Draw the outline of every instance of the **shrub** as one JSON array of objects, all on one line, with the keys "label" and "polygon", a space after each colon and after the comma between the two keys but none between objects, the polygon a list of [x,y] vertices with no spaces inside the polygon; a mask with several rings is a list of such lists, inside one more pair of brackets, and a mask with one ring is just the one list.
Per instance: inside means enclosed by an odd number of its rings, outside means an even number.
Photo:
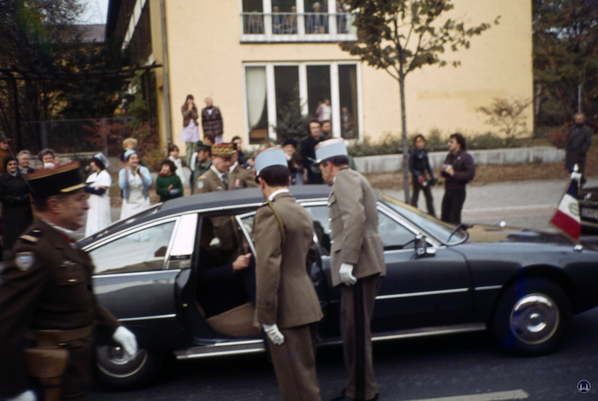
[{"label": "shrub", "polygon": [[551,131],[549,135],[549,138],[553,145],[557,147],[558,148],[564,148],[568,134],[568,131],[566,126],[562,126]]},{"label": "shrub", "polygon": [[523,113],[528,106],[532,103],[530,100],[512,100],[496,98],[489,107],[481,107],[476,110],[489,118],[485,123],[499,128],[499,132],[505,133],[505,143],[510,146],[515,142],[517,137],[527,133],[527,129],[525,121],[526,117]]},{"label": "shrub", "polygon": [[518,146],[515,140],[508,141],[502,138],[491,132],[487,132],[487,133],[474,136],[467,139],[467,149],[496,149],[503,148],[514,147]]}]

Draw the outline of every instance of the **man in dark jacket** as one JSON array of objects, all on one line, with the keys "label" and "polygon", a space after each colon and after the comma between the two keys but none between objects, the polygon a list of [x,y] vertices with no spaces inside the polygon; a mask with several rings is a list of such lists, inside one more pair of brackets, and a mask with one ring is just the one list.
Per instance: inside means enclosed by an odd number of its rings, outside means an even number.
[{"label": "man in dark jacket", "polygon": [[313,119],[308,124],[308,136],[301,142],[299,155],[303,158],[304,167],[306,168],[308,177],[307,184],[322,184],[324,183],[319,172],[312,171],[313,160],[315,160],[315,147],[321,140],[321,123],[317,120]]},{"label": "man in dark jacket", "polygon": [[[585,170],[586,158],[587,152],[591,146],[592,134],[591,128],[585,125],[584,122],[585,118],[583,113],[577,113],[574,117],[575,124],[572,126],[567,137],[565,146],[566,154],[565,169],[572,172],[576,163],[578,166],[578,172],[583,174]],[[582,182],[584,182],[585,178],[582,178]]]},{"label": "man in dark jacket", "polygon": [[465,185],[475,177],[475,169],[473,157],[466,152],[466,144],[465,139],[460,133],[455,133],[450,136],[448,143],[448,147],[449,153],[444,162],[441,170],[441,174],[445,179],[445,192],[442,203],[441,210],[441,220],[448,223],[457,225],[461,223],[461,213],[466,196]]},{"label": "man in dark jacket", "polygon": [[206,107],[202,109],[201,115],[202,125],[204,135],[208,132],[212,132],[215,136],[215,143],[219,144],[223,142],[222,136],[223,134],[223,120],[221,112],[219,108],[213,105],[213,101],[209,96],[205,100]]},{"label": "man in dark jacket", "polygon": [[414,145],[415,145],[410,154],[409,161],[409,168],[412,174],[413,192],[411,199],[411,205],[417,208],[420,189],[424,192],[428,212],[431,216],[436,217],[434,209],[433,197],[429,186],[426,179],[426,170],[429,174],[431,180],[435,180],[434,174],[429,162],[427,151],[425,148],[426,141],[423,135],[419,134],[414,138]]}]

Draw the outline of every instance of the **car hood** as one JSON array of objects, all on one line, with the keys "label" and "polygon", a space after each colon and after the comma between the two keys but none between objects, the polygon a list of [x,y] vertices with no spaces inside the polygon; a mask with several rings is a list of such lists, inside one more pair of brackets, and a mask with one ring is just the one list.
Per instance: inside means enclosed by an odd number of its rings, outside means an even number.
[{"label": "car hood", "polygon": [[475,225],[467,230],[468,236],[467,243],[491,243],[500,242],[523,243],[534,243],[555,244],[566,245],[575,243],[574,241],[565,236],[560,234],[541,232],[518,228],[510,227],[505,227],[486,225]]}]

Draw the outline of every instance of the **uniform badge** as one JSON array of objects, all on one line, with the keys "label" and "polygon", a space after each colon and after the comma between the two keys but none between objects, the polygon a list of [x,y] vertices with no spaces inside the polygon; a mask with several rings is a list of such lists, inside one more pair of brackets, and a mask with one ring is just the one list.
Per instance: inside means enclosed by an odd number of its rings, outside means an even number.
[{"label": "uniform badge", "polygon": [[200,180],[197,185],[199,189],[202,189],[204,186],[204,181]]},{"label": "uniform badge", "polygon": [[30,252],[21,252],[16,254],[15,259],[15,263],[18,268],[22,271],[27,271],[33,264],[35,260],[34,255],[34,253]]}]

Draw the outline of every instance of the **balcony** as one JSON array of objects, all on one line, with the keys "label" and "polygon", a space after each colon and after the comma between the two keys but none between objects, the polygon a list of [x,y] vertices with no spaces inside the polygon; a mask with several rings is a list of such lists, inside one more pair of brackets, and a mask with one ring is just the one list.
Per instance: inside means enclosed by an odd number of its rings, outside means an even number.
[{"label": "balcony", "polygon": [[307,42],[311,43],[320,42],[357,41],[356,29],[353,25],[353,16],[349,13],[273,13],[248,12],[250,13],[241,13],[240,19],[241,27],[241,43],[270,43]]}]

